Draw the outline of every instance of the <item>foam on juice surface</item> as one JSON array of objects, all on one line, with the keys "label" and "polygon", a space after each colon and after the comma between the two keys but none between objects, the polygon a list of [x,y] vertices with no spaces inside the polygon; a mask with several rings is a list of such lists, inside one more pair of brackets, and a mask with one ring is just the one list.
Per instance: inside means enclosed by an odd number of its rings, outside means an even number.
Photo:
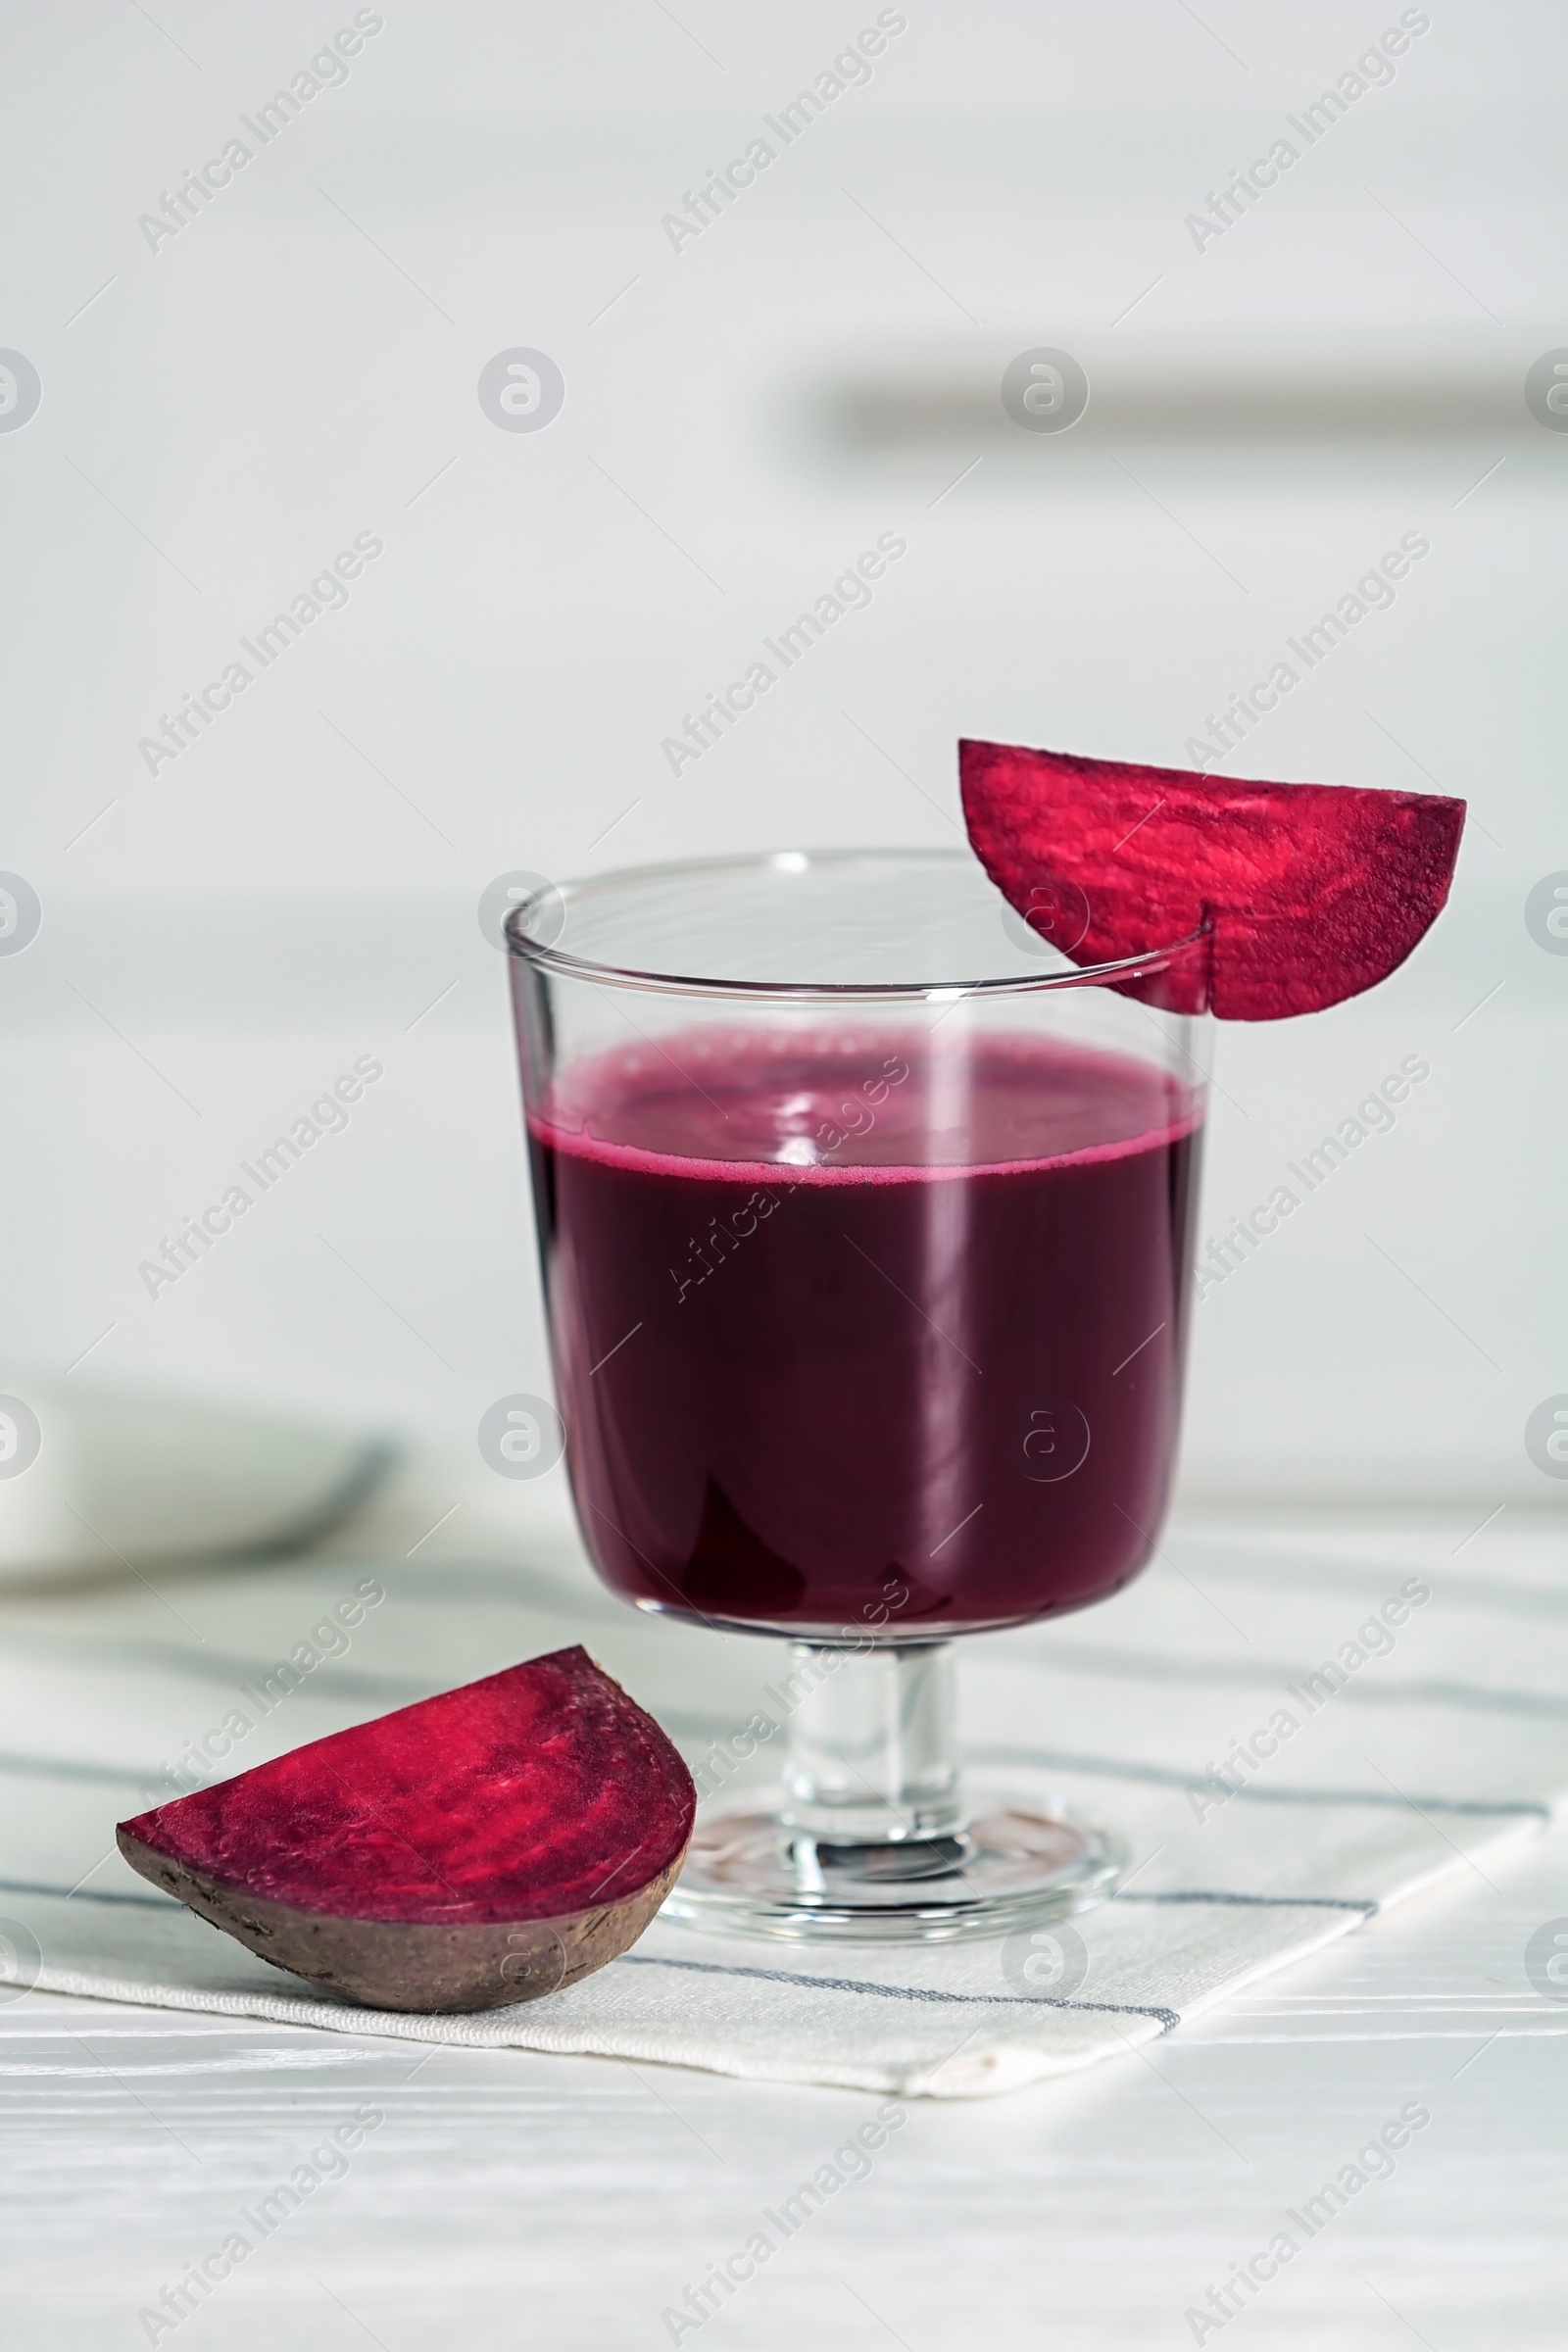
[{"label": "foam on juice surface", "polygon": [[982,1171],[1017,1171],[1159,1148],[1192,1131],[1200,1114],[1192,1090],[1150,1062],[1050,1040],[1004,1036],[942,1040],[899,1031],[756,1035],[710,1028],[593,1056],[569,1069],[533,1124],[540,1142],[608,1162],[699,1177],[825,1183],[929,1180]]}]

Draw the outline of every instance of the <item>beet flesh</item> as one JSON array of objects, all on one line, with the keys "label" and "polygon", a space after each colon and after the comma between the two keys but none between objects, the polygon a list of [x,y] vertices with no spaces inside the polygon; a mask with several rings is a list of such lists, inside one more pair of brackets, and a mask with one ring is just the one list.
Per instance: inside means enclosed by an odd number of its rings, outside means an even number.
[{"label": "beet flesh", "polygon": [[118,1844],[133,1868],[275,1965],[376,2008],[417,2011],[483,2009],[540,1996],[572,1983],[625,1950],[649,1923],[677,1877],[692,1832],[696,1790],[683,1761],[660,1727],[578,1646],[550,1654],[327,1738],[118,1826]]},{"label": "beet flesh", "polygon": [[[961,794],[971,843],[994,883],[1027,921],[1033,909],[1087,901],[1088,922],[1058,944],[1081,966],[1175,946],[1208,923],[1212,933],[1208,1004],[1221,1019],[1269,1020],[1319,1010],[1373,987],[1404,960],[1441,911],[1448,894],[1465,814],[1461,799],[1360,788],[1258,782],[966,740],[959,745]],[[1197,999],[1202,985],[1195,972],[1186,997]],[[1180,1001],[1172,1008],[1199,1011],[1201,1002]]]}]

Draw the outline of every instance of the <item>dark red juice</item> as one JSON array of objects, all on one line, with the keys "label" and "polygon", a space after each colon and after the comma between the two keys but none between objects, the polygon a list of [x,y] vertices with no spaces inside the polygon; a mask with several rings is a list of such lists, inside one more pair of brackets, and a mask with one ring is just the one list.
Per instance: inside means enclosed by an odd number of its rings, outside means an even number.
[{"label": "dark red juice", "polygon": [[573,1487],[588,1545],[610,1585],[644,1605],[815,1632],[995,1624],[1068,1610],[1108,1594],[1146,1563],[1164,1504],[1175,1446],[1200,1126],[1192,1092],[1160,1069],[1118,1054],[1026,1037],[942,1036],[695,1030],[576,1064],[529,1125],[555,1356]]}]

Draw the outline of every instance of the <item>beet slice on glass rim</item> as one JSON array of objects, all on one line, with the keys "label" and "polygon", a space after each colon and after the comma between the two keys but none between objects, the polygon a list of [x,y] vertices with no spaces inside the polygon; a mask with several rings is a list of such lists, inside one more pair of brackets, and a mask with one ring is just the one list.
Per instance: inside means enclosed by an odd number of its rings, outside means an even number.
[{"label": "beet slice on glass rim", "polygon": [[557,1651],[326,1738],[118,1826],[119,1848],[136,1871],[273,1964],[369,2006],[402,2011],[479,2010],[538,1997],[575,1982],[623,1952],[646,1928],[678,1875],[691,1835],[696,1801],[691,1774],[664,1733],[579,1645]]},{"label": "beet slice on glass rim", "polygon": [[[1211,934],[1207,1003],[1221,1019],[1270,1020],[1321,1009],[1370,989],[1404,961],[1446,903],[1465,814],[1463,800],[1396,791],[1251,781],[970,740],[959,745],[960,781],[969,840],[993,881],[1023,919],[1079,965],[1107,962],[1176,945],[1206,926]],[[1204,984],[1193,968],[1183,985],[1197,999]],[[1172,1009],[1200,1010],[1201,1002],[1172,1002]]]}]

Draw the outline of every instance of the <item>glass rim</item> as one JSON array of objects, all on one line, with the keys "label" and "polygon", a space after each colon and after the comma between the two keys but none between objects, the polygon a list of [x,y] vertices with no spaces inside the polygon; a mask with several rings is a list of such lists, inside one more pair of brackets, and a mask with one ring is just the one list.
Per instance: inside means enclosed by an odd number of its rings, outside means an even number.
[{"label": "glass rim", "polygon": [[919,1001],[963,996],[996,997],[1107,985],[1157,973],[1205,941],[1213,928],[1206,918],[1180,940],[1108,961],[1073,966],[1058,972],[921,981],[776,982],[653,970],[575,956],[559,947],[524,935],[529,914],[553,898],[562,903],[690,875],[798,873],[812,867],[847,868],[858,864],[945,863],[984,871],[970,850],[902,847],[817,850],[787,850],[641,863],[547,886],[531,894],[506,916],[502,929],[509,955],[548,972],[618,989],[710,998],[799,1003]]}]

